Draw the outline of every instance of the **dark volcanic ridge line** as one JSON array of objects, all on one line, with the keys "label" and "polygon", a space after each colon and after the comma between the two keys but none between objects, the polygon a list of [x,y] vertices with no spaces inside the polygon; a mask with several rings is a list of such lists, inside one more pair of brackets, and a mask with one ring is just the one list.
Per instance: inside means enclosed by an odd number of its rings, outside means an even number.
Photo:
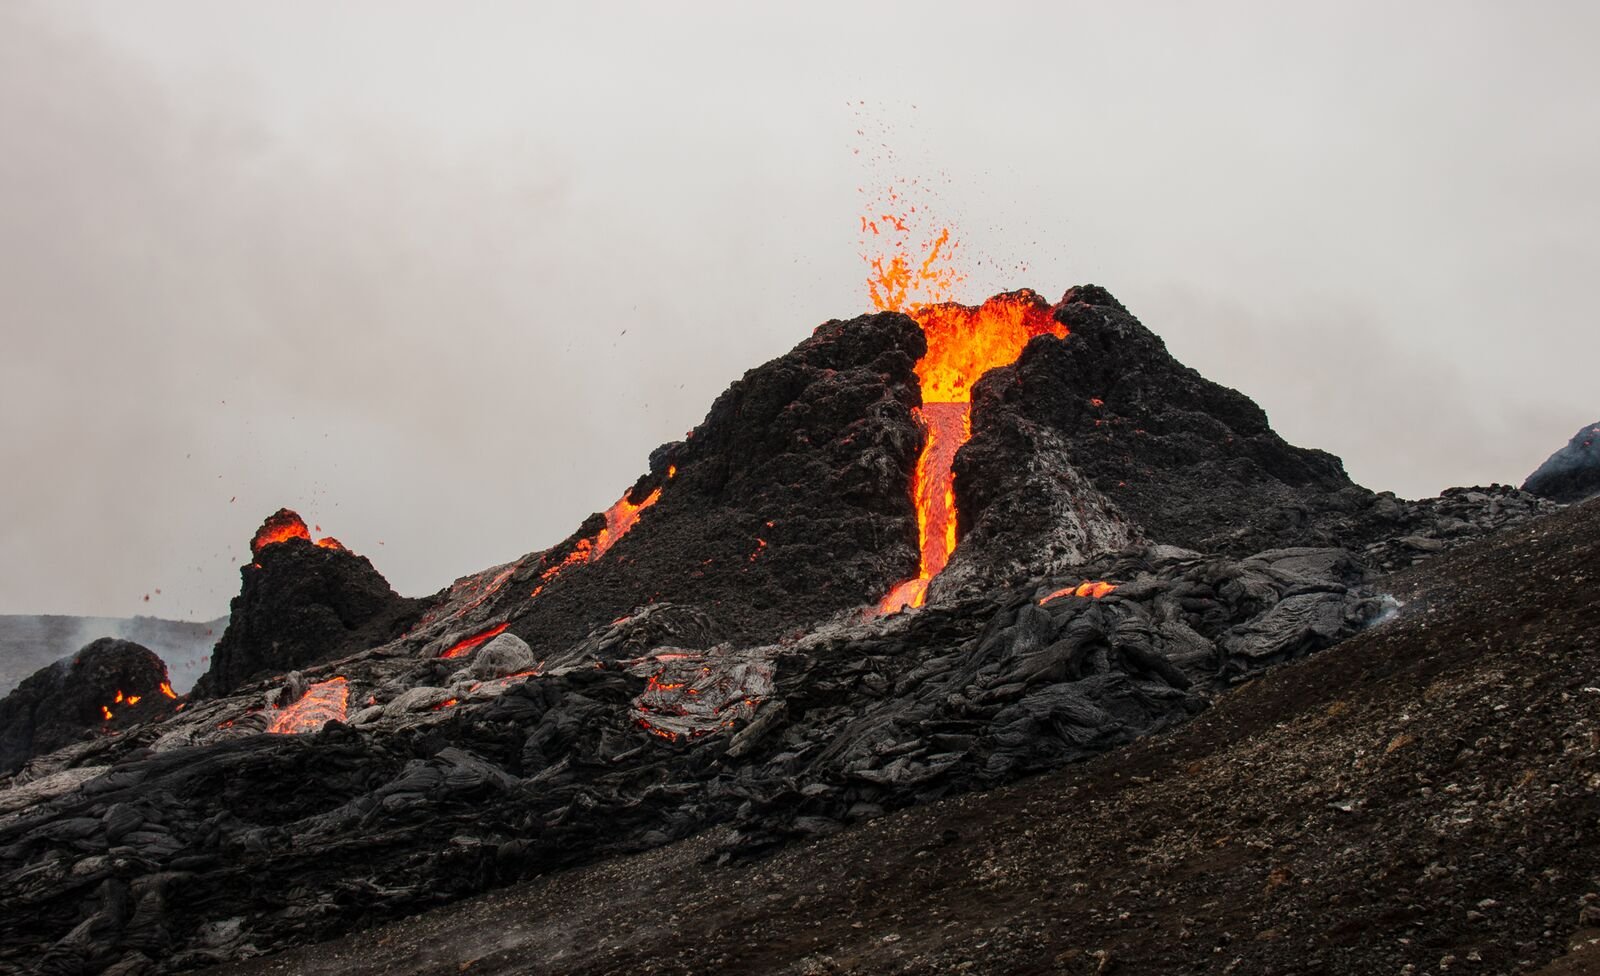
[{"label": "dark volcanic ridge line", "polygon": [[1230,687],[1367,631],[1397,608],[1382,575],[1560,509],[1532,493],[1498,485],[1411,503],[1353,485],[1334,456],[1285,444],[1253,401],[1186,368],[1105,290],[1085,285],[1051,306],[1028,291],[997,297],[994,307],[1038,320],[1010,364],[987,369],[970,387],[970,437],[951,458],[955,550],[918,609],[883,617],[872,608],[925,562],[914,482],[927,435],[921,379],[930,344],[916,318],[888,312],[825,323],[794,349],[734,382],[690,436],[654,451],[648,474],[562,544],[463,579],[424,601],[400,598],[365,557],[312,537],[294,513],[278,512],[258,539],[227,629],[196,692],[141,720],[111,726],[88,714],[68,743],[46,738],[25,748],[27,765],[0,785],[0,966],[41,964],[48,972],[174,972],[334,936],[540,874],[658,847],[721,826],[711,853],[734,865],[915,806],[994,787],[1094,757],[1188,722]]}]

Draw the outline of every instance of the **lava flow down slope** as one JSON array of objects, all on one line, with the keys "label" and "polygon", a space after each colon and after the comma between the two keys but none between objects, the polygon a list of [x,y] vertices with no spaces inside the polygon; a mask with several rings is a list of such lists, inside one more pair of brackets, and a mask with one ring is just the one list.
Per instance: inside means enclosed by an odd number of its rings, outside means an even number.
[{"label": "lava flow down slope", "polygon": [[559,544],[467,577],[420,601],[396,596],[371,563],[279,511],[256,536],[227,628],[196,691],[126,724],[83,712],[70,733],[18,745],[20,770],[0,782],[0,967],[61,973],[176,972],[330,937],[532,876],[717,830],[713,857],[734,862],[920,804],[1084,760],[1191,719],[1228,687],[1365,630],[1396,610],[1382,575],[1560,505],[1511,488],[1455,489],[1436,499],[1405,501],[1354,485],[1334,456],[1285,444],[1252,401],[1191,371],[1102,287],[1073,287],[1056,303],[1024,290],[974,305],[909,304],[889,274],[876,313],[824,323],[790,352],[744,374],[685,439],[658,447],[638,481]]}]

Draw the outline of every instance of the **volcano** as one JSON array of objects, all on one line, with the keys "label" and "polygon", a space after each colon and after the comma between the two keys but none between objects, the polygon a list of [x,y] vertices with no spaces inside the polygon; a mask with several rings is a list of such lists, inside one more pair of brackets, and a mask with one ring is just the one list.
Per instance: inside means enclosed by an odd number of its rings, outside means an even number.
[{"label": "volcano", "polygon": [[938,303],[826,322],[792,350],[736,380],[691,433],[654,451],[641,478],[557,545],[463,578],[421,601],[398,597],[367,559],[311,534],[297,514],[275,512],[256,535],[227,628],[196,691],[149,720],[44,743],[0,789],[0,963],[66,973],[179,971],[324,939],[512,882],[697,836],[705,858],[735,865],[916,807],[1075,764],[1182,725],[1269,668],[1334,646],[1402,612],[1385,575],[1561,508],[1554,501],[1498,484],[1411,502],[1354,485],[1335,456],[1285,443],[1251,399],[1189,370],[1107,290],[1089,284],[1052,302],[1025,290],[972,306]]}]

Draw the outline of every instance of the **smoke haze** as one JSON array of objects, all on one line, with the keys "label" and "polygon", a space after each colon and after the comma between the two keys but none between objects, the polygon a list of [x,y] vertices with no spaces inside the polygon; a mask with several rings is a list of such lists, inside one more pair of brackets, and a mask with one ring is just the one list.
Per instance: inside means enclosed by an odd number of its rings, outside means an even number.
[{"label": "smoke haze", "polygon": [[589,5],[552,12],[502,5],[193,3],[11,3],[0,7],[0,321],[0,452],[8,517],[0,522],[0,612],[212,618],[225,611],[256,524],[283,505],[369,558],[403,594],[430,593],[457,576],[553,543],[622,494],[657,444],[683,436],[731,380],[833,319],[868,307],[857,237],[861,192],[900,175],[926,180],[970,259],[963,299],[1028,285],[1053,298],[1074,283],[1103,283],[1190,365],[1258,400],[1286,439],[1338,453],[1361,484],[1420,497],[1454,484],[1519,481],[1599,410],[1590,377],[1600,346],[1584,302],[1600,255],[1600,128],[1593,6],[1549,3],[1528,11],[1487,4],[1167,4],[809,5],[789,13],[742,5]]}]

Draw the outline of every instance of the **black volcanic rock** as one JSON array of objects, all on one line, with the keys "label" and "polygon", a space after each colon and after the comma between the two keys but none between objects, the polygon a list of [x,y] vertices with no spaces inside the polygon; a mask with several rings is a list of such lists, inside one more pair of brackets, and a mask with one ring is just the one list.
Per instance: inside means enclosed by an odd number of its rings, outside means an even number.
[{"label": "black volcanic rock", "polygon": [[[1083,479],[1152,540],[1207,551],[1241,554],[1281,545],[1325,545],[1343,542],[1324,522],[1370,508],[1373,495],[1349,480],[1338,458],[1325,452],[1290,446],[1270,428],[1266,415],[1248,396],[1210,381],[1170,356],[1163,342],[1101,288],[1090,285],[1068,290],[1054,316],[1071,331],[1065,339],[1043,336],[1033,339],[1013,366],[990,371],[974,389],[973,438],[957,457],[955,489],[964,533],[981,524],[994,499],[1013,498],[1030,479],[1013,448],[1022,430],[1034,440],[1048,439],[1074,471],[1064,480]],[[1013,545],[1023,546],[1036,527],[1020,520]]]},{"label": "black volcanic rock", "polygon": [[1556,502],[1571,503],[1600,493],[1600,422],[1586,426],[1575,434],[1568,444],[1553,454],[1528,477],[1521,490]]},{"label": "black volcanic rock", "polygon": [[161,689],[168,683],[167,667],[155,653],[136,643],[109,638],[93,641],[70,658],[63,659],[31,675],[0,702],[0,775],[13,773],[34,756],[47,753],[84,738],[93,730],[120,728],[169,713],[172,697]]},{"label": "black volcanic rock", "polygon": [[399,635],[420,616],[426,601],[400,598],[367,559],[338,546],[315,545],[306,538],[292,537],[259,547],[254,562],[241,568],[242,589],[232,602],[229,623],[213,653],[209,670],[197,681],[192,695],[197,699],[223,695],[252,680],[307,667],[383,643]]},{"label": "black volcanic rock", "polygon": [[[911,412],[921,399],[914,366],[926,343],[913,318],[886,313],[826,324],[793,350],[735,382],[688,439],[659,448],[622,507],[592,517],[565,543],[462,579],[428,602],[400,600],[364,558],[310,540],[303,521],[282,511],[264,526],[211,672],[181,712],[40,757],[0,788],[0,973],[15,965],[47,972],[175,972],[328,936],[535,874],[663,844],[719,825],[718,856],[741,858],[895,810],[1077,762],[1189,720],[1228,687],[1362,631],[1396,608],[1375,575],[1558,506],[1500,485],[1409,503],[1352,486],[1334,457],[1285,445],[1251,400],[1189,371],[1101,288],[1073,289],[1056,312],[1073,334],[1031,341],[1014,366],[991,371],[974,388],[973,438],[955,459],[961,545],[922,609],[880,618],[859,612],[917,569],[917,527],[910,487],[923,436]],[[245,684],[281,672],[277,687]]]},{"label": "black volcanic rock", "polygon": [[665,602],[695,607],[707,617],[708,640],[759,641],[881,597],[891,583],[916,573],[917,524],[908,486],[921,444],[921,433],[910,412],[921,400],[913,365],[926,349],[921,330],[909,317],[890,312],[826,323],[789,353],[746,373],[715,401],[703,423],[684,441],[667,444],[652,454],[650,471],[630,492],[636,504],[660,487],[659,501],[642,512],[636,526],[599,560],[564,571],[546,583],[537,599],[526,599],[544,571],[561,562],[584,537],[592,537],[603,524],[597,514],[564,544],[529,562],[505,590],[512,631],[533,645],[565,646],[635,608]]}]

